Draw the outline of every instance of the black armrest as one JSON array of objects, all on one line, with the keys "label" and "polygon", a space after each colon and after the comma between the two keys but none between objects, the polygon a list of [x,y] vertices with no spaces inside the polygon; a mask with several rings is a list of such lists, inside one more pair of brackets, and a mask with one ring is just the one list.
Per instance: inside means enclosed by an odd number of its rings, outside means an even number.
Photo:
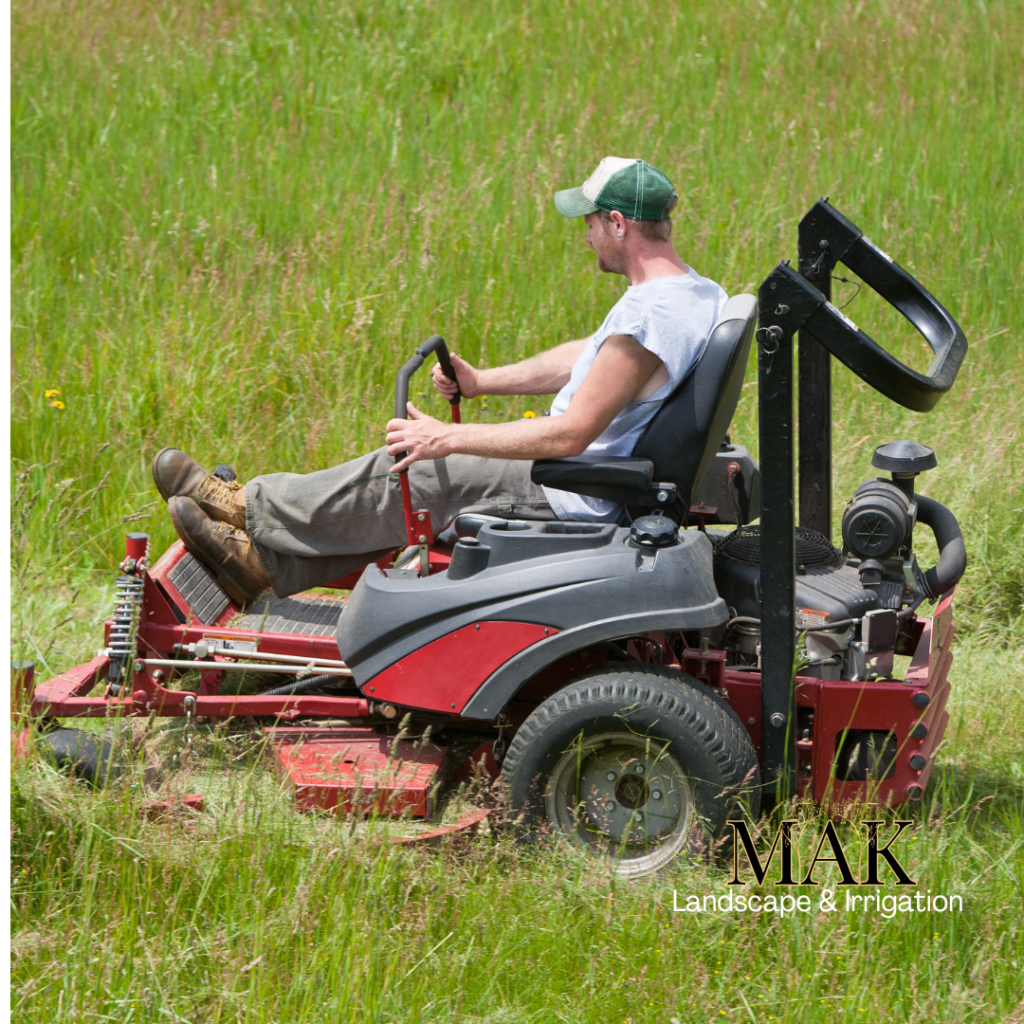
[{"label": "black armrest", "polygon": [[533,465],[531,476],[533,482],[566,491],[623,503],[647,503],[653,476],[653,461],[641,458],[588,455],[583,455],[573,458],[537,460]]}]

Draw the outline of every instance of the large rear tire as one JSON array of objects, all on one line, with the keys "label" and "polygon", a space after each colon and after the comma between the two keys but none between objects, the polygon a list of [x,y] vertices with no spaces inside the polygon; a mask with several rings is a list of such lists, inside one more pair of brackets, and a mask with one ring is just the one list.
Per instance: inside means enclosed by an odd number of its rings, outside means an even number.
[{"label": "large rear tire", "polygon": [[519,834],[531,838],[549,832],[610,861],[621,876],[639,876],[659,871],[683,852],[705,856],[730,819],[759,813],[759,779],[757,755],[746,731],[728,704],[698,681],[668,669],[638,664],[596,674],[569,684],[538,706],[515,734],[500,772]]}]

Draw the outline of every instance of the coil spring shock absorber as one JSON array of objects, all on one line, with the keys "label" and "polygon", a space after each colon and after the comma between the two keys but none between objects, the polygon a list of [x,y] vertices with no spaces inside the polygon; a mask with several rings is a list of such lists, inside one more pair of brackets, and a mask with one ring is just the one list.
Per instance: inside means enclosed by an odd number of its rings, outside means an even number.
[{"label": "coil spring shock absorber", "polygon": [[107,695],[118,696],[136,655],[136,641],[142,603],[144,584],[143,575],[146,569],[149,550],[149,538],[147,534],[133,533],[127,536],[126,557],[120,567],[124,574],[118,577],[115,583],[115,604],[109,645],[107,649],[109,659]]}]

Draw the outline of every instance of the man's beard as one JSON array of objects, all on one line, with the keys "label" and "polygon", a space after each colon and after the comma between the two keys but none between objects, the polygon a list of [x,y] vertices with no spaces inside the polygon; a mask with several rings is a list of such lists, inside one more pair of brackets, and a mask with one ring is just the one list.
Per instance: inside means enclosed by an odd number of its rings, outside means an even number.
[{"label": "man's beard", "polygon": [[607,260],[604,256],[598,255],[598,269],[602,272],[624,274],[625,270],[624,265],[626,261],[613,257]]}]

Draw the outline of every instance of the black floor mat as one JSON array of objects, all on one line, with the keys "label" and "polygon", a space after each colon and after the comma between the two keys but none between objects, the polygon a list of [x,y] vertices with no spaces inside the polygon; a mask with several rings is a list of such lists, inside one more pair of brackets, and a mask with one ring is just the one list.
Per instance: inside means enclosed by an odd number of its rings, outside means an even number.
[{"label": "black floor mat", "polygon": [[287,633],[311,636],[328,636],[334,633],[344,602],[337,599],[309,599],[265,597],[247,611],[243,617],[232,624],[233,628],[255,631],[263,633]]}]

